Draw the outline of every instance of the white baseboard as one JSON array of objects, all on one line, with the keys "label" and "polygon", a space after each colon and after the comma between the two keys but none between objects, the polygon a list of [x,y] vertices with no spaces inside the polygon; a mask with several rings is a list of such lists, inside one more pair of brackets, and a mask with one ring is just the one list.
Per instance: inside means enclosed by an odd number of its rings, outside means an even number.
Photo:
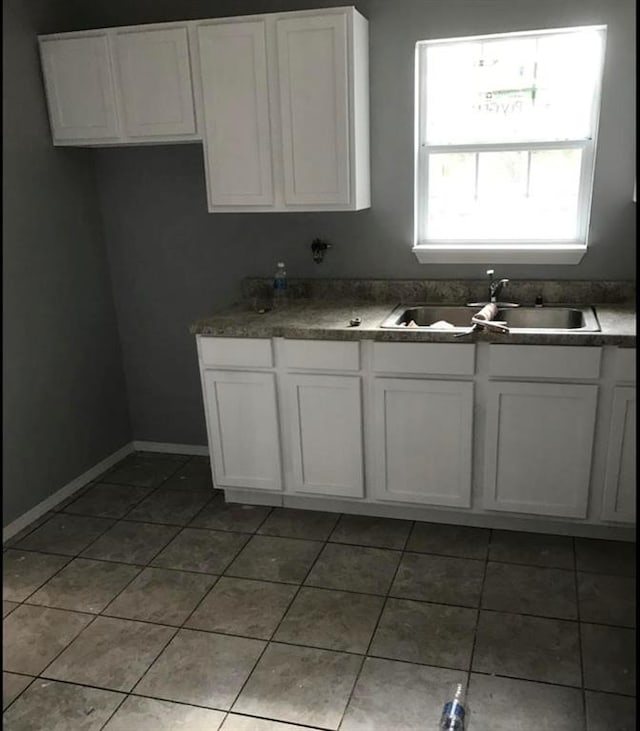
[{"label": "white baseboard", "polygon": [[132,442],[134,451],[145,451],[165,453],[182,454],[193,456],[209,456],[209,450],[207,446],[153,442],[151,441],[141,441],[135,440]]},{"label": "white baseboard", "polygon": [[113,453],[67,484],[3,528],[3,543],[64,500],[134,451],[133,443],[129,443]]},{"label": "white baseboard", "polygon": [[182,454],[193,456],[209,456],[208,446],[151,442],[134,440],[112,454],[67,484],[12,522],[3,529],[3,543],[15,535],[50,510],[128,455],[135,451],[144,451],[165,453]]}]

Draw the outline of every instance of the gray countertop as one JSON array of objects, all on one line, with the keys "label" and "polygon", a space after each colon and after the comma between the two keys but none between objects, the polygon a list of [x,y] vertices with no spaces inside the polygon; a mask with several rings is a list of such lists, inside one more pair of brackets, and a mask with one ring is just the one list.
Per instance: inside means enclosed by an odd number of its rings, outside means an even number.
[{"label": "gray countertop", "polygon": [[[496,334],[485,332],[478,332],[456,339],[453,332],[407,329],[381,329],[380,324],[400,301],[370,301],[346,300],[329,302],[325,299],[301,298],[290,300],[283,311],[268,311],[262,314],[256,312],[250,301],[235,304],[210,316],[198,320],[191,325],[190,333],[221,337],[282,337],[294,339],[371,340],[389,342],[479,342],[531,344],[590,345],[614,345],[626,347],[636,347],[636,308],[630,304],[593,304],[601,328],[601,332],[523,333]],[[362,323],[357,327],[349,327],[349,320],[358,316]]]}]

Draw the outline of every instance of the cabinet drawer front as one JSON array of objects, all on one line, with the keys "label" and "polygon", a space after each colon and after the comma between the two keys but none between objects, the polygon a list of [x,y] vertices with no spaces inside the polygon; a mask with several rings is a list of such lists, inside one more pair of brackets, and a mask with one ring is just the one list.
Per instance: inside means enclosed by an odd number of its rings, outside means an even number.
[{"label": "cabinet drawer front", "polygon": [[619,381],[626,381],[635,383],[636,379],[636,350],[630,348],[628,349],[618,349],[616,353],[615,379]]},{"label": "cabinet drawer front", "polygon": [[348,371],[359,371],[359,343],[354,342],[321,341],[305,340],[284,340],[284,364],[289,368]]},{"label": "cabinet drawer front", "polygon": [[489,351],[489,376],[533,378],[594,379],[598,377],[600,372],[601,349],[597,347],[544,346],[491,345]]},{"label": "cabinet drawer front", "polygon": [[373,354],[373,369],[377,372],[421,374],[454,375],[474,375],[474,345],[465,344],[429,343],[374,343]]},{"label": "cabinet drawer front", "polygon": [[205,366],[268,367],[272,367],[273,363],[272,349],[270,339],[201,337],[198,339],[201,363]]}]

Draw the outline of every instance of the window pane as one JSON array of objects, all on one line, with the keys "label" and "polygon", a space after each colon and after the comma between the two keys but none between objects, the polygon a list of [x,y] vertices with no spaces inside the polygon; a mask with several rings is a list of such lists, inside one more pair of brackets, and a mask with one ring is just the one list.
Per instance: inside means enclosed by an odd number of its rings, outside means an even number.
[{"label": "window pane", "polygon": [[597,31],[576,31],[545,36],[530,36],[428,45],[426,49],[426,144],[460,144],[541,140],[583,139],[591,135],[591,106],[602,55],[602,34]]},{"label": "window pane", "polygon": [[[489,241],[575,239],[577,235],[577,209],[582,151],[574,149],[559,150],[477,153],[477,176],[473,175],[474,186],[470,195],[469,179],[476,167],[471,163],[476,155],[430,154],[429,165],[430,181],[427,204],[427,240],[485,240]],[[455,157],[466,158],[455,166],[451,164]],[[455,175],[443,175],[447,168],[456,170]],[[463,169],[468,171],[465,177],[459,172]]]}]

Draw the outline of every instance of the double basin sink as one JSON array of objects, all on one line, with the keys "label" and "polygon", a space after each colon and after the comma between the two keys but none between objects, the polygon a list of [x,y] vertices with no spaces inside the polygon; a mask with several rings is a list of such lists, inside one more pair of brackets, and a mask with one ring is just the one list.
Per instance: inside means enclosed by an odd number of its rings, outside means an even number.
[{"label": "double basin sink", "polygon": [[[594,311],[592,307],[546,306],[502,306],[498,302],[498,311],[495,320],[506,324],[510,331],[527,333],[600,332],[600,327]],[[425,305],[415,306],[399,304],[381,324],[381,328],[400,328],[425,329],[441,331],[463,331],[471,328],[471,317],[481,309],[482,304],[475,306]]]}]

